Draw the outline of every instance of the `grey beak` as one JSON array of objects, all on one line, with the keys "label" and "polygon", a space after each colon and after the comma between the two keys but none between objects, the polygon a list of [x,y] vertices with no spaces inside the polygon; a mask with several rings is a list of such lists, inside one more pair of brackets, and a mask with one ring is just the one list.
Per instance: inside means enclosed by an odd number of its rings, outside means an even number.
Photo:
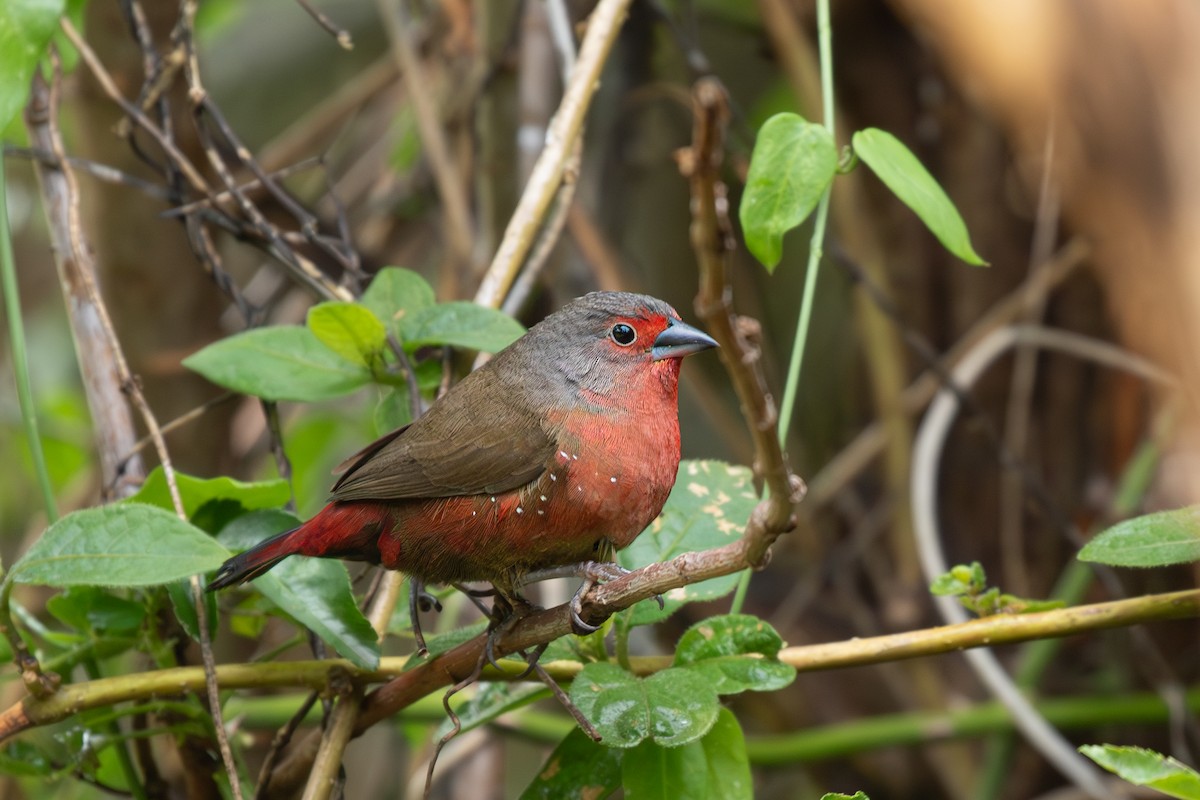
[{"label": "grey beak", "polygon": [[666,329],[657,336],[651,349],[652,360],[662,360],[670,358],[681,358],[690,354],[719,346],[713,338],[696,328],[679,321],[672,321]]}]

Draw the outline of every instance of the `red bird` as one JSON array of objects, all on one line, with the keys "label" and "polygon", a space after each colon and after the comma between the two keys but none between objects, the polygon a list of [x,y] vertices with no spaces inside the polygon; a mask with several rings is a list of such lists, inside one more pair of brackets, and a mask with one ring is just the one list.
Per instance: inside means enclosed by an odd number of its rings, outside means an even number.
[{"label": "red bird", "polygon": [[677,392],[681,359],[717,345],[710,336],[682,322],[673,307],[652,297],[620,292],[595,292],[574,301],[541,322],[454,387],[414,423],[387,434],[349,459],[326,508],[301,526],[271,538],[225,562],[207,588],[213,590],[251,580],[291,554],[366,561],[405,573],[424,583],[490,582],[510,604],[523,584],[554,571],[592,576],[619,573],[611,553],[626,546],[658,516],[676,479],[680,455]]}]

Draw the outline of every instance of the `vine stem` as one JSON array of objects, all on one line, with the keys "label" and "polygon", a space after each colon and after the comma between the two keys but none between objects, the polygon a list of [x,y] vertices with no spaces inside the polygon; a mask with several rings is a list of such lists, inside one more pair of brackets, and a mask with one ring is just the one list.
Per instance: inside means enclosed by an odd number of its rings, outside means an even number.
[{"label": "vine stem", "polygon": [[[792,418],[810,323],[813,300],[823,253],[823,245],[827,222],[832,183],[823,193],[817,208],[805,276],[805,283],[782,403],[779,426],[780,443],[786,444]],[[817,24],[820,72],[823,107],[823,125],[833,139],[835,132],[829,0],[817,0]]]}]

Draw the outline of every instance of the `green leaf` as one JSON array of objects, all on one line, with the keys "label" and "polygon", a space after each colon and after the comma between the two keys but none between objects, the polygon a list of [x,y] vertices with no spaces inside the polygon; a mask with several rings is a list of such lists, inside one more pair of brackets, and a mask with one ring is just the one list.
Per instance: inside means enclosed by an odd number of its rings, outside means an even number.
[{"label": "green leaf", "polygon": [[[290,490],[286,479],[277,479],[255,482],[245,482],[223,476],[215,478],[199,478],[175,471],[175,479],[186,514],[190,517],[209,501],[226,499],[235,501],[247,511],[282,506],[290,500]],[[170,511],[174,508],[162,467],[158,466],[152,471],[136,494],[126,501],[153,505]]]},{"label": "green leaf", "polygon": [[395,387],[384,392],[374,410],[374,425],[377,435],[381,436],[391,431],[408,424],[412,421],[412,414],[408,391],[401,387]]},{"label": "green leaf", "polygon": [[378,272],[361,298],[361,304],[368,309],[382,322],[394,329],[402,318],[418,310],[433,306],[435,302],[434,290],[422,276],[414,271],[389,265]]},{"label": "green leaf", "polygon": [[249,330],[217,341],[185,359],[183,365],[219,385],[232,390],[270,400],[313,402],[338,397],[349,393],[371,381],[371,373],[361,364],[349,361],[325,346],[308,328],[296,326],[276,326]]},{"label": "green leaf", "polygon": [[1154,513],[1126,520],[1100,533],[1083,547],[1078,557],[1082,561],[1101,563],[1113,566],[1136,567],[1151,567],[1200,561],[1200,506],[1191,506],[1174,510]]},{"label": "green leaf", "polygon": [[387,332],[383,324],[372,311],[356,303],[331,301],[319,304],[309,309],[306,320],[306,325],[321,343],[348,361],[373,369],[382,364]]},{"label": "green leaf", "polygon": [[[346,567],[339,560],[290,556],[253,581],[253,586],[285,613],[314,632],[357,666],[369,670],[377,667],[380,653],[375,632],[358,607],[352,592]],[[219,539],[231,549],[245,549],[268,537],[298,526],[299,519],[282,511],[259,511],[240,517],[222,530]]]},{"label": "green leaf", "polygon": [[749,690],[770,691],[785,687],[795,679],[796,668],[776,660],[783,643],[779,635],[768,623],[751,615],[726,615],[707,619],[695,624],[683,634],[676,649],[673,665],[698,673],[718,695],[734,694]]},{"label": "green leaf", "polygon": [[857,791],[854,795],[849,795],[841,793],[827,793],[822,796],[821,800],[870,800],[868,796],[861,791]]},{"label": "green leaf", "polygon": [[890,133],[874,128],[868,128],[853,134],[852,142],[855,153],[903,203],[913,210],[946,249],[966,263],[977,266],[987,266],[986,262],[973,250],[965,223],[953,203],[939,184],[907,147]]},{"label": "green leaf", "polygon": [[957,565],[936,578],[930,585],[931,593],[938,596],[960,596],[977,594],[986,588],[986,575],[981,564],[977,561],[967,565]]},{"label": "green leaf", "polygon": [[651,741],[645,741],[624,754],[621,763],[623,784],[627,797],[669,800],[748,800],[753,797],[753,786],[743,733],[735,717],[728,709],[721,708],[713,728],[701,739],[678,747],[664,747]]},{"label": "green leaf", "polygon": [[138,629],[145,617],[146,611],[143,604],[117,596],[97,587],[89,586],[73,586],[50,598],[46,604],[47,611],[57,619],[77,631],[92,635],[115,634],[130,634]]},{"label": "green leaf", "polygon": [[1200,776],[1194,770],[1172,758],[1144,748],[1112,745],[1086,745],[1079,748],[1082,753],[1104,768],[1118,775],[1125,780],[1136,785],[1149,787],[1172,797],[1188,800],[1200,800]]},{"label": "green leaf", "polygon": [[83,585],[106,586],[143,586],[165,584],[194,574],[213,570],[229,557],[229,553],[204,532],[163,509],[136,503],[120,503],[71,513],[53,524],[11,569],[11,578],[17,582],[62,586]]},{"label": "green leaf", "polygon": [[719,707],[718,696],[702,674],[693,671],[669,668],[644,679],[640,679],[610,661],[586,664],[573,682],[570,694],[579,709],[593,724],[608,746],[622,748],[633,747],[647,738],[667,747],[682,745],[700,738],[713,726]]},{"label": "green leaf", "polygon": [[600,800],[609,796],[621,785],[621,751],[595,743],[582,730],[575,728],[559,743],[547,759],[538,775],[520,796],[520,800],[565,800],[569,798]]},{"label": "green leaf", "polygon": [[744,195],[738,212],[748,250],[772,272],[781,259],[784,234],[802,224],[811,213],[832,181],[837,165],[837,152],[831,135],[824,126],[808,122],[797,114],[786,112],[771,116],[759,131],[752,155]]},{"label": "green leaf", "polygon": [[0,5],[0,130],[4,129],[16,116],[24,104],[34,70],[45,52],[46,45],[57,26],[57,22],[65,7],[64,0],[4,0]]},{"label": "green leaf", "polygon": [[[681,463],[677,480],[660,516],[628,547],[618,554],[620,565],[630,569],[668,560],[684,552],[694,552],[726,544],[740,537],[746,522],[758,501],[754,491],[752,473],[748,468],[729,465],[718,461],[688,460]],[[719,598],[731,592],[740,576],[733,574],[674,589],[664,595],[664,609],[660,611],[653,599],[639,603],[627,614],[631,625],[651,624],[664,619],[686,603]]]},{"label": "green leaf", "polygon": [[492,353],[499,351],[520,337],[526,331],[521,324],[502,312],[466,301],[456,301],[416,310],[399,319],[399,334],[406,350],[411,351],[423,346],[434,345],[447,345]]},{"label": "green leaf", "polygon": [[706,783],[708,775],[705,751],[697,741],[678,747],[664,747],[647,739],[624,754],[621,760],[621,780],[626,797],[636,800],[706,800],[712,796]]}]

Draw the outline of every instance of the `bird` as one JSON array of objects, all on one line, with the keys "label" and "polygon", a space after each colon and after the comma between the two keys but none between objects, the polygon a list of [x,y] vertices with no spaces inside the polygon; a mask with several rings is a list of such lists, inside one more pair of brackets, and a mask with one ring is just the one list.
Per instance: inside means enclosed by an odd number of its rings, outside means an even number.
[{"label": "bird", "polygon": [[713,338],[689,324],[666,302],[643,294],[605,291],[588,293],[552,313],[478,369],[464,377],[413,422],[383,436],[341,463],[327,506],[309,520],[226,560],[206,587],[211,591],[250,581],[292,554],[367,562],[410,575],[414,586],[487,582],[510,608],[521,602],[520,587],[551,575],[576,575],[586,579],[572,602],[572,622],[579,633],[593,628],[580,618],[580,598],[588,585],[625,573],[613,561],[615,552],[629,545],[660,513],[675,482],[680,460],[678,381],[683,357],[718,346]]}]

